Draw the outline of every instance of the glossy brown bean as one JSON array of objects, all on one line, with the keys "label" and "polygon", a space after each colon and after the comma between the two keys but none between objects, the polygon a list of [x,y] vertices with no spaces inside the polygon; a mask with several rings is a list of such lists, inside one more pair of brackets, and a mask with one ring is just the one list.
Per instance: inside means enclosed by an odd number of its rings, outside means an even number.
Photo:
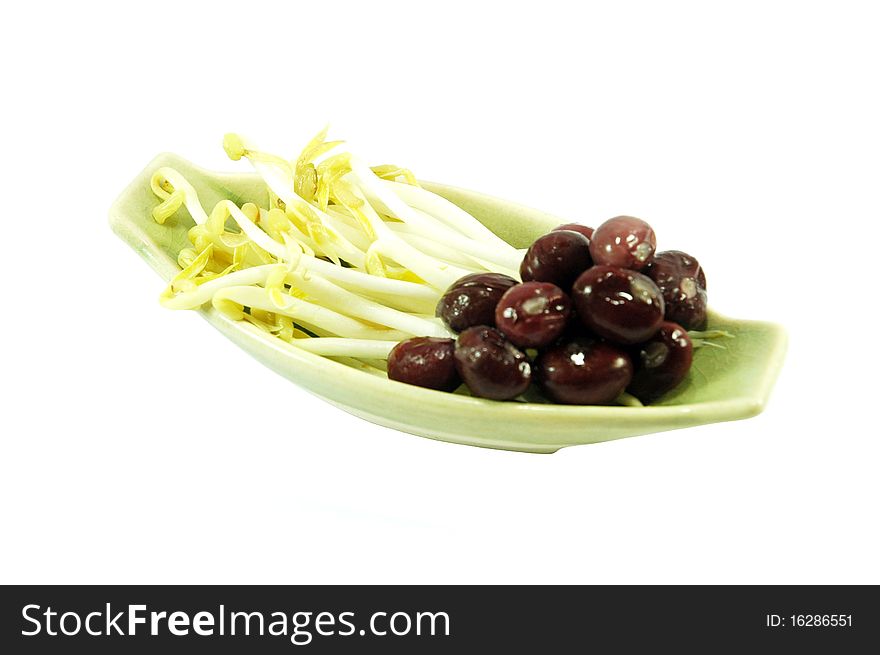
[{"label": "glossy brown bean", "polygon": [[514,344],[522,348],[541,348],[553,343],[565,330],[571,310],[570,298],[556,285],[543,282],[527,282],[512,287],[503,295],[496,308],[495,322],[498,329]]},{"label": "glossy brown bean", "polygon": [[496,329],[485,326],[477,326],[466,329],[460,334],[455,350],[456,366],[460,376],[474,395],[495,400],[509,400],[523,393],[528,387],[531,381],[531,367],[528,357],[507,340],[501,332]]},{"label": "glossy brown bean", "polygon": [[576,223],[568,223],[555,227],[553,231],[565,230],[578,232],[583,235],[589,240],[591,240],[594,232],[594,228]]},{"label": "glossy brown bean", "polygon": [[640,343],[651,338],[657,330],[664,317],[664,301],[659,289],[651,279],[637,272],[622,268],[606,266],[595,266],[582,274],[573,285],[572,301],[578,316],[585,326],[598,335],[619,344],[628,345]]},{"label": "glossy brown bean", "polygon": [[539,237],[529,248],[520,267],[520,272],[523,282],[534,281],[553,283],[567,292],[570,288],[572,283],[578,275],[592,265],[589,240],[582,234],[567,230],[557,230]]},{"label": "glossy brown bean", "polygon": [[448,327],[457,332],[476,325],[494,325],[495,317],[495,309],[499,300],[507,290],[518,283],[514,278],[498,273],[475,273],[461,278],[446,291],[439,301],[436,310],[436,315],[441,318]]},{"label": "glossy brown bean", "polygon": [[389,379],[427,388],[444,391],[453,391],[462,383],[456,368],[454,355],[455,341],[447,338],[417,337],[400,342],[392,349],[387,362]]},{"label": "glossy brown bean", "polygon": [[707,323],[708,304],[705,273],[696,258],[684,252],[672,250],[657,253],[651,263],[645,268],[644,273],[654,281],[663,294],[665,305],[665,319],[677,323],[690,330],[700,330],[705,328]]},{"label": "glossy brown bean", "polygon": [[676,323],[664,322],[651,339],[635,348],[634,362],[635,370],[632,381],[627,390],[646,404],[655,400],[680,384],[688,374],[692,363],[693,351],[692,343],[686,330]]},{"label": "glossy brown bean", "polygon": [[656,249],[656,238],[653,230],[649,224],[642,220],[631,216],[618,216],[603,222],[593,233],[590,244],[590,251],[594,264],[614,266],[640,271],[651,259]]},{"label": "glossy brown bean", "polygon": [[555,346],[539,354],[535,364],[535,378],[543,392],[549,399],[557,403],[590,405],[611,403],[623,392],[632,378],[633,366],[629,356],[623,348],[596,339],[578,338]]}]

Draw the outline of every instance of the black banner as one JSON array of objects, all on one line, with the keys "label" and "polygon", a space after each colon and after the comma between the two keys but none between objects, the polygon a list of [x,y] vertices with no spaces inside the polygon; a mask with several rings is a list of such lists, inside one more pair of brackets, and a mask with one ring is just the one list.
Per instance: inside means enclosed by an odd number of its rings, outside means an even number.
[{"label": "black banner", "polygon": [[343,653],[347,652],[424,653],[464,652],[489,647],[492,652],[581,653],[601,646],[601,652],[657,651],[707,653],[757,647],[772,652],[863,652],[866,645],[878,646],[880,610],[876,587],[806,586],[778,587],[659,586],[525,587],[210,586],[190,587],[142,586],[28,586],[2,588],[0,653],[204,653],[225,652],[270,653]]}]

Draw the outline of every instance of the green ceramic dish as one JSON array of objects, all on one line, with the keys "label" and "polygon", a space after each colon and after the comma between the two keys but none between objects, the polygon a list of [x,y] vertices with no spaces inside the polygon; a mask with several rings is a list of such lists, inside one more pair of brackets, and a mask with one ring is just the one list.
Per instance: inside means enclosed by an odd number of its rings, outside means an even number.
[{"label": "green ceramic dish", "polygon": [[[421,436],[455,443],[547,454],[566,446],[593,443],[710,423],[753,417],[762,411],[782,363],[786,346],[785,330],[770,323],[736,320],[711,313],[709,327],[731,331],[736,338],[724,341],[725,349],[699,348],[688,380],[658,403],[646,408],[577,406],[516,402],[499,402],[423,389],[377,377],[296,348],[243,322],[232,321],[210,308],[199,310],[208,322],[262,363],[321,398],[368,421]],[[256,174],[222,174],[206,171],[173,154],[161,154],[121,194],[110,211],[111,228],[167,281],[177,272],[176,255],[187,244],[187,230],[193,223],[184,209],[160,226],[149,215],[156,202],[149,185],[150,175],[162,165],[180,170],[196,188],[206,208],[225,198],[267,205],[265,190]],[[536,238],[564,220],[502,200],[448,186],[425,183],[426,187],[458,204],[515,247],[526,247]]]}]

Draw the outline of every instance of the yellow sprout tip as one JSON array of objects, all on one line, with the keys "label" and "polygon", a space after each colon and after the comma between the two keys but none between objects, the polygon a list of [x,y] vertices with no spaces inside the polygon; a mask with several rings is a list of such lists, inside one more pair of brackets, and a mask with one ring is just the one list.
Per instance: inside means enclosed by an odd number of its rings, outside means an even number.
[{"label": "yellow sprout tip", "polygon": [[223,147],[228,157],[234,161],[238,161],[245,155],[247,151],[244,145],[242,138],[238,135],[234,133],[226,133],[223,138]]}]

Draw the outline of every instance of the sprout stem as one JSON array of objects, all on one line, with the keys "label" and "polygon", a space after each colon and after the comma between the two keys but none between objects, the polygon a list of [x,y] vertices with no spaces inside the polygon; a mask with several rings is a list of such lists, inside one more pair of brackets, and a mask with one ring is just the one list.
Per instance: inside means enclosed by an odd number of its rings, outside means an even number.
[{"label": "sprout stem", "polygon": [[495,234],[471,215],[446,199],[421,187],[388,181],[383,182],[389,188],[403,201],[410,206],[432,215],[449,226],[457,229],[467,236],[496,246],[500,248],[507,248],[511,246]]},{"label": "sprout stem", "polygon": [[626,392],[622,392],[616,399],[615,402],[620,405],[628,407],[644,407],[643,403],[639,399],[632,395]]},{"label": "sprout stem", "polygon": [[444,327],[416,316],[380,304],[357,295],[321,277],[293,273],[294,287],[304,292],[311,298],[320,302],[325,307],[363,320],[397,329],[414,336],[431,336],[444,337],[449,336],[448,330]]},{"label": "sprout stem", "polygon": [[182,201],[193,219],[198,225],[206,222],[208,217],[199,200],[197,192],[181,173],[170,167],[162,167],[155,172],[151,178],[151,188],[156,195],[166,201],[173,200],[168,206],[164,202],[155,209],[153,215],[157,222],[162,223],[180,207],[182,193]]},{"label": "sprout stem", "polygon": [[699,331],[688,331],[688,335],[691,340],[693,349],[697,349],[703,347],[712,347],[722,349],[727,349],[724,345],[712,341],[713,339],[728,338],[733,338],[736,336],[728,331],[715,329],[717,330]]},{"label": "sprout stem", "polygon": [[293,339],[290,343],[303,350],[316,354],[328,356],[342,356],[355,358],[378,359],[386,359],[393,348],[397,345],[397,341],[388,341],[357,339],[325,337],[303,339]]},{"label": "sprout stem", "polygon": [[232,318],[238,318],[236,306],[240,312],[243,307],[258,309],[291,317],[298,321],[342,337],[362,339],[385,340],[401,340],[411,335],[394,330],[387,330],[371,327],[360,321],[327,308],[286,294],[281,294],[284,303],[280,306],[273,301],[265,289],[251,286],[236,286],[222,289],[215,293],[212,301],[215,308]]}]

